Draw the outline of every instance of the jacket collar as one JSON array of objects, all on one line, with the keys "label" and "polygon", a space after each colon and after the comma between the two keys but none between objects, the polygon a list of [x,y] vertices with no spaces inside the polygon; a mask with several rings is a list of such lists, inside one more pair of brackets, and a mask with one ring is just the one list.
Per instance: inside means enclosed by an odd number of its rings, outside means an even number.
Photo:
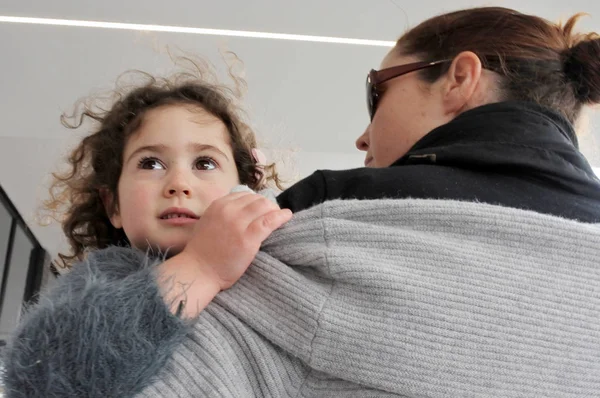
[{"label": "jacket collar", "polygon": [[502,102],[482,106],[463,113],[449,123],[432,131],[415,144],[409,152],[391,166],[398,166],[412,164],[432,164],[505,174],[515,174],[552,184],[557,184],[575,193],[600,197],[600,182],[584,156],[579,152],[577,138],[572,125],[561,115],[551,110],[532,103],[522,102]]}]

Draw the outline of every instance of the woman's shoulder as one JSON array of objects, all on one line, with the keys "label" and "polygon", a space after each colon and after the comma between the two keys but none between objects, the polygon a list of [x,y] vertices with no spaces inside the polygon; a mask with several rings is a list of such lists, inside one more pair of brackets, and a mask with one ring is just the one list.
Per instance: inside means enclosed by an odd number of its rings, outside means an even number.
[{"label": "woman's shoulder", "polygon": [[344,170],[318,170],[309,176],[303,179],[281,193],[276,199],[282,208],[288,208],[294,212],[300,211],[329,200],[340,199],[376,199],[387,196],[375,186],[386,186],[396,192],[399,185],[397,168],[358,168]]}]

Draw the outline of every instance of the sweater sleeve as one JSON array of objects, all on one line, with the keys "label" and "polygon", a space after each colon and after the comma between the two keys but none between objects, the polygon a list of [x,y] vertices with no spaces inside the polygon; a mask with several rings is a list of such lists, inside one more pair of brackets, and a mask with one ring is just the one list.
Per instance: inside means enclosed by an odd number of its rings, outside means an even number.
[{"label": "sweater sleeve", "polygon": [[42,297],[24,316],[7,349],[6,356],[5,388],[7,398],[34,397],[129,397],[142,390],[166,363],[189,329],[188,324],[170,313],[161,296],[155,277],[156,261],[151,260],[143,253],[133,249],[112,247],[89,254],[86,260],[74,266],[73,270],[62,277],[53,290]]}]

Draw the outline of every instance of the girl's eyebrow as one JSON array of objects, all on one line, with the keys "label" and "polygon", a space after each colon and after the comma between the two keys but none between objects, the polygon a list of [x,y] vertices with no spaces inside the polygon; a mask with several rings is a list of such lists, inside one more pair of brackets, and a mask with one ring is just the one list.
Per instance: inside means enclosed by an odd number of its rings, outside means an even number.
[{"label": "girl's eyebrow", "polygon": [[[167,145],[159,144],[157,145],[148,145],[142,146],[136,149],[127,159],[126,163],[130,161],[134,157],[138,154],[142,152],[155,152],[160,154],[166,152],[168,149]],[[207,150],[216,152],[220,154],[229,160],[228,156],[222,151],[216,147],[208,144],[191,143],[187,145],[192,151],[197,152],[205,151]]]},{"label": "girl's eyebrow", "polygon": [[192,143],[191,143],[187,146],[195,152],[208,151],[213,151],[218,153],[222,155],[225,159],[229,160],[228,156],[225,153],[215,146],[206,144]]},{"label": "girl's eyebrow", "polygon": [[160,154],[165,152],[168,148],[164,145],[160,144],[158,145],[148,145],[142,146],[133,151],[126,161],[127,164],[133,157],[142,152],[155,152]]}]

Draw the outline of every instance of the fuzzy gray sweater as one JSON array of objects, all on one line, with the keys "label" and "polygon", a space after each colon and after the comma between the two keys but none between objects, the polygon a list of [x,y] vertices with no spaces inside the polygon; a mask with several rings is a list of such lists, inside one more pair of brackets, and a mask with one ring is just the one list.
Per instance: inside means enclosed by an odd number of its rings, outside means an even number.
[{"label": "fuzzy gray sweater", "polygon": [[428,200],[331,201],[302,212],[268,239],[245,276],[232,288],[219,294],[192,326],[170,315],[158,292],[150,265],[138,251],[114,248],[95,253],[61,280],[59,286],[26,316],[9,350],[6,380],[9,397],[338,397],[600,397],[600,227],[525,211],[481,204]]}]

